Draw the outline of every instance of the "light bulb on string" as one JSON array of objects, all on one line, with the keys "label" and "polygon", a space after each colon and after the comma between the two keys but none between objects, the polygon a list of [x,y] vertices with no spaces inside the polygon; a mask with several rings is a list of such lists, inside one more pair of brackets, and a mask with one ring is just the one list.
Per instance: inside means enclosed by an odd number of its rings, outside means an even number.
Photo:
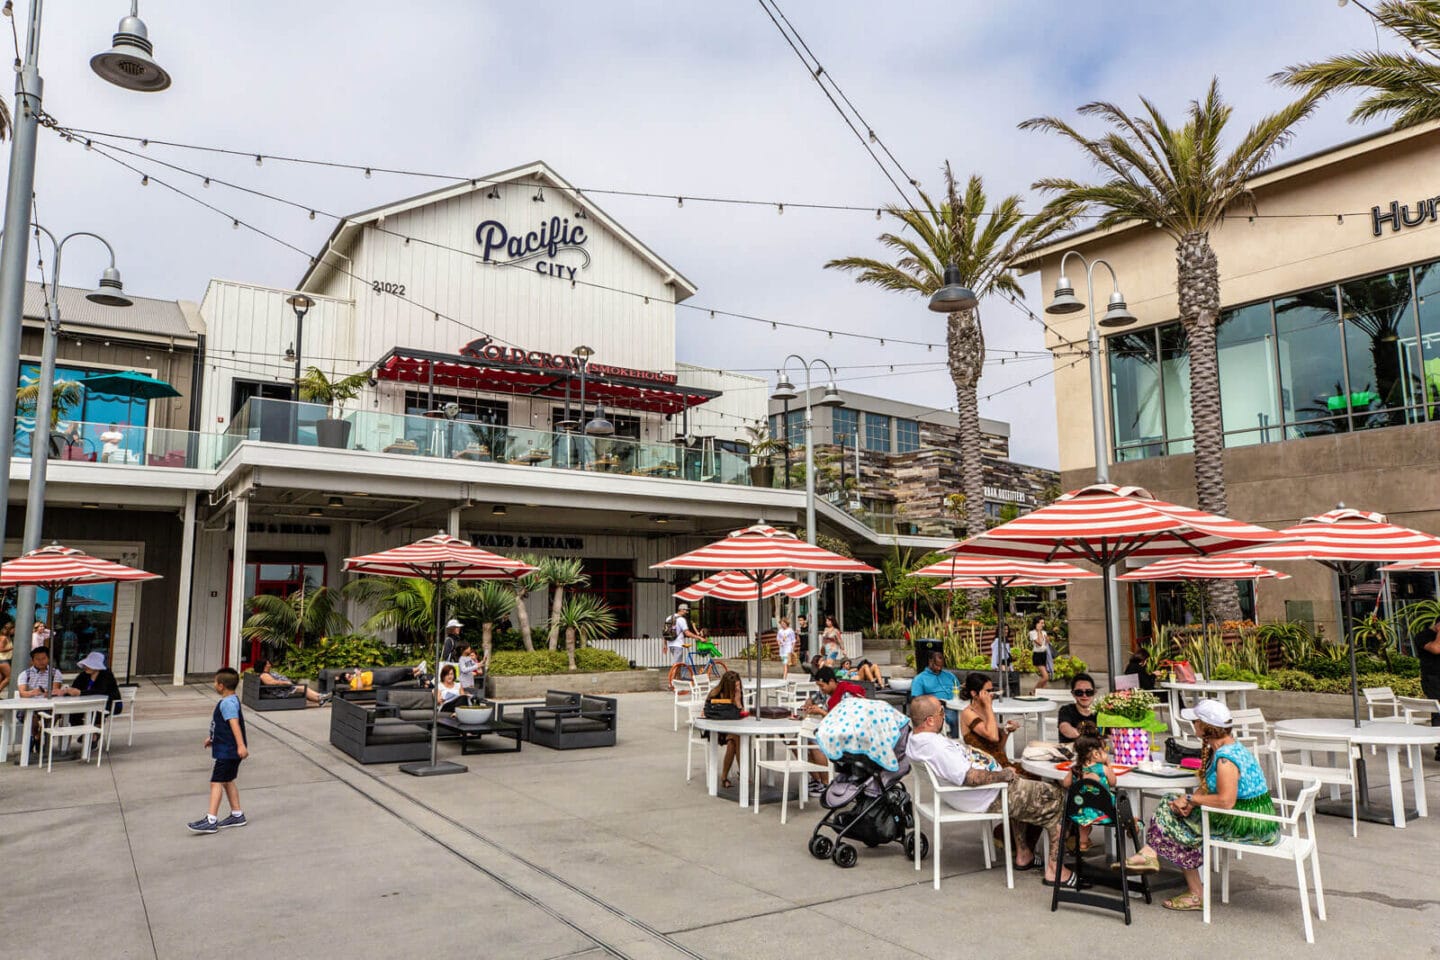
[{"label": "light bulb on string", "polygon": [[372,170],[368,167],[364,169],[364,177],[369,180],[372,176]]},{"label": "light bulb on string", "polygon": [[257,154],[255,157],[255,163],[257,167],[264,165],[262,156]]}]

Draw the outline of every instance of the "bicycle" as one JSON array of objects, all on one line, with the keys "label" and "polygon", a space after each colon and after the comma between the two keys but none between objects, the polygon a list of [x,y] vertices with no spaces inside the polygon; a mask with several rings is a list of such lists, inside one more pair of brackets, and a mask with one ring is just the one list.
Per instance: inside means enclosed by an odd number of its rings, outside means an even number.
[{"label": "bicycle", "polygon": [[[708,675],[712,682],[717,681],[728,668],[724,661],[719,658],[719,650],[711,641],[702,641],[697,644],[683,644],[685,652],[681,660],[670,667],[667,677],[667,688],[673,692],[675,681],[690,683],[699,675]],[[706,658],[703,663],[697,663],[696,657],[697,652]]]}]

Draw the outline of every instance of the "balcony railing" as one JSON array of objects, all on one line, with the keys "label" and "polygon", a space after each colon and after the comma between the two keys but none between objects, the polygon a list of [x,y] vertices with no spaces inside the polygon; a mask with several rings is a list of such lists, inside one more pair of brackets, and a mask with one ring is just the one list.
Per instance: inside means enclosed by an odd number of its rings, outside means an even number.
[{"label": "balcony railing", "polygon": [[367,451],[426,458],[512,465],[529,468],[583,470],[588,472],[743,485],[749,485],[748,459],[728,451],[692,449],[669,443],[648,443],[621,437],[589,437],[579,433],[555,432],[469,420],[364,411],[349,411],[332,420],[325,405],[252,397],[231,421],[229,435],[235,439],[323,448]]},{"label": "balcony railing", "polygon": [[[227,456],[237,439],[227,434],[204,434],[193,431],[141,426],[73,421],[61,421],[49,434],[49,457],[52,461],[90,463],[105,465],[142,466],[212,470]],[[16,423],[14,456],[18,459],[29,459],[34,441],[34,418],[18,417]]]}]

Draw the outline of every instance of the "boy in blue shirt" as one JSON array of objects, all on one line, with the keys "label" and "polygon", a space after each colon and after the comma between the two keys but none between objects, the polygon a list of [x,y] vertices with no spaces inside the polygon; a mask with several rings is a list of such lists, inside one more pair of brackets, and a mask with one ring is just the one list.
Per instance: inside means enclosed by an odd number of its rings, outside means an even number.
[{"label": "boy in blue shirt", "polygon": [[[216,833],[222,828],[244,826],[247,821],[241,809],[236,781],[240,762],[248,756],[243,712],[236,691],[239,681],[238,672],[224,667],[215,675],[214,688],[221,698],[214,709],[205,746],[211,749],[214,765],[211,778],[209,811],[205,817],[186,825],[194,833]],[[228,800],[231,814],[222,820],[217,819],[222,792]]]}]

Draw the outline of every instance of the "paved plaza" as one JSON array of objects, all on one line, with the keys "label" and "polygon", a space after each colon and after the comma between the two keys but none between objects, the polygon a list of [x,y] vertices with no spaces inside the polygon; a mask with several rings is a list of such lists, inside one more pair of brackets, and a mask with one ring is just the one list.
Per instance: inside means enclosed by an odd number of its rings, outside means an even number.
[{"label": "paved plaza", "polygon": [[[212,836],[190,835],[183,824],[204,812],[210,760],[202,746],[214,694],[198,686],[144,688],[131,748],[123,724],[104,767],[58,764],[53,773],[7,765],[0,772],[0,862],[6,882],[0,906],[5,958],[183,958],[261,956],[480,956],[525,958],[990,957],[1067,957],[1136,954],[1182,957],[1435,956],[1440,924],[1440,816],[1411,822],[1404,831],[1364,822],[1353,840],[1346,820],[1319,818],[1329,922],[1317,923],[1315,947],[1304,943],[1293,869],[1284,862],[1249,858],[1234,866],[1231,905],[1217,905],[1213,924],[1136,901],[1134,924],[1127,929],[1119,915],[1066,906],[1053,915],[1038,871],[1016,875],[1016,888],[1005,889],[1003,869],[985,872],[974,827],[947,840],[943,890],[931,890],[929,865],[918,875],[896,845],[863,853],[851,871],[813,860],[804,849],[818,806],[780,825],[778,805],[754,814],[706,795],[700,763],[690,784],[683,779],[685,734],[673,732],[667,694],[620,696],[619,746],[561,753],[527,745],[522,753],[466,756],[466,775],[417,780],[386,764],[362,768],[328,746],[329,710],[247,715],[252,752],[239,781],[249,826]],[[1440,811],[1440,766],[1430,762],[1430,809]],[[1374,797],[1385,801],[1384,763],[1371,763]]]}]

